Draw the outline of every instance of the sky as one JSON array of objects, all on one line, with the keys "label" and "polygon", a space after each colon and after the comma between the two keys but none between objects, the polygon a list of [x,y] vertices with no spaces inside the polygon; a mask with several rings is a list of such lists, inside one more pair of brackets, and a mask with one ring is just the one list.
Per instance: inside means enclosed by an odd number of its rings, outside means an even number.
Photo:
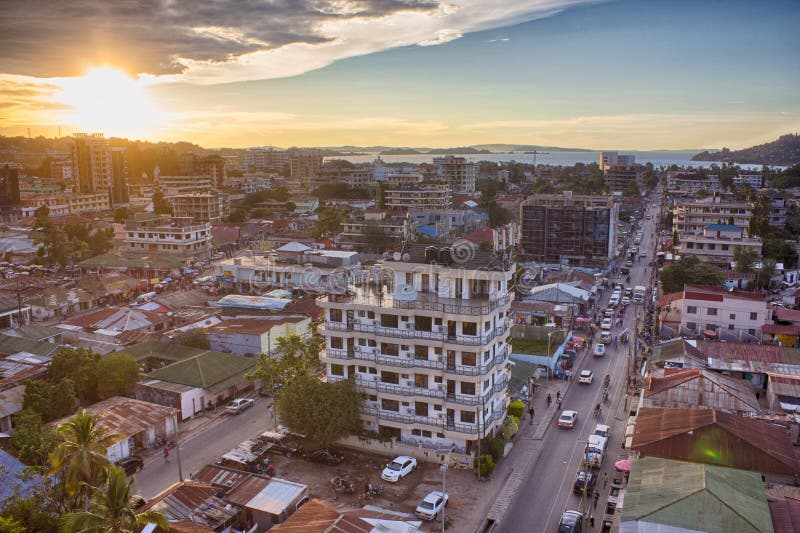
[{"label": "sky", "polygon": [[374,145],[448,147],[488,143],[510,143],[627,150],[745,147],[800,130],[800,4],[797,0],[725,1],[581,0],[137,0],[9,1],[0,2],[0,135],[53,135],[89,131],[149,140],[188,141],[209,147]]}]

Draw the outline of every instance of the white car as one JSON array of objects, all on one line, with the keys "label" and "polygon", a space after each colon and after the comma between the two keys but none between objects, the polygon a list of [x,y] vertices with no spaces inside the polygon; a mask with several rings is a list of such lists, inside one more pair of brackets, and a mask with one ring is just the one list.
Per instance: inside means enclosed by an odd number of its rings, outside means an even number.
[{"label": "white car", "polygon": [[605,344],[601,343],[597,343],[595,346],[594,351],[594,356],[599,357],[600,357],[604,356],[605,352]]},{"label": "white car", "polygon": [[601,323],[601,329],[606,330],[610,330],[612,327],[612,322],[611,318],[604,318],[602,322]]},{"label": "white car", "polygon": [[557,422],[557,426],[563,428],[573,428],[577,420],[578,415],[577,411],[571,410],[563,410]]},{"label": "white car", "polygon": [[448,495],[439,491],[434,491],[427,494],[416,508],[415,513],[417,516],[425,520],[434,520],[449,501]]},{"label": "white car", "polygon": [[388,463],[382,472],[381,477],[383,480],[391,482],[397,482],[404,477],[412,472],[417,466],[417,460],[414,458],[406,456],[398,456],[390,463]]},{"label": "white car", "polygon": [[621,303],[626,305],[630,304],[631,300],[629,297],[626,296],[621,299]]},{"label": "white car", "polygon": [[226,411],[234,414],[238,414],[254,405],[254,400],[249,398],[236,398],[226,406]]},{"label": "white car", "polygon": [[593,381],[593,374],[591,370],[582,370],[579,375],[578,380],[578,384],[591,384]]}]

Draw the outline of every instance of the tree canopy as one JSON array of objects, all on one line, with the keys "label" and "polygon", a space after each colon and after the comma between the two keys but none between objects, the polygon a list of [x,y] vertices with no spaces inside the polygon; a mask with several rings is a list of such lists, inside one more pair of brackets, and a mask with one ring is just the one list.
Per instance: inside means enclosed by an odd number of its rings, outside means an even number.
[{"label": "tree canopy", "polygon": [[688,255],[682,257],[680,261],[676,262],[664,267],[659,276],[665,293],[679,292],[683,290],[685,284],[716,285],[721,285],[723,281],[723,276],[721,271],[714,266],[703,263],[695,256]]},{"label": "tree canopy", "polygon": [[139,378],[139,365],[135,358],[129,354],[117,353],[112,353],[103,357],[97,362],[95,370],[97,376],[102,376],[102,379],[97,379],[97,396],[101,399],[109,398],[113,396],[132,395],[134,387]]}]

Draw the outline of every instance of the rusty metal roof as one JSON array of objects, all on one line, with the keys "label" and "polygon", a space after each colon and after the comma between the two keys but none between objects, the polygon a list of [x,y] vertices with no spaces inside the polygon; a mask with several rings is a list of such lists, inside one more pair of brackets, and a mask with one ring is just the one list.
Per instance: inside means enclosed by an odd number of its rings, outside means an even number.
[{"label": "rusty metal roof", "polygon": [[774,533],[795,533],[800,531],[800,500],[787,497],[778,501],[771,500],[768,501],[769,508],[772,519],[772,524],[774,529]]},{"label": "rusty metal roof", "polygon": [[800,472],[800,465],[790,438],[785,430],[761,421],[711,409],[680,409],[643,407],[639,411],[631,447],[643,455],[731,467],[763,473],[767,472],[792,475]]},{"label": "rusty metal roof", "polygon": [[727,361],[738,360],[744,361],[781,362],[786,362],[784,356],[783,352],[778,346],[772,345],[760,345],[726,342],[698,342],[698,348],[704,353],[706,357]]},{"label": "rusty metal roof", "polygon": [[152,509],[164,513],[171,522],[186,521],[215,530],[229,521],[239,513],[241,509],[229,505],[215,495],[218,490],[208,484],[191,481],[184,481],[173,485],[146,504],[140,511]]},{"label": "rusty metal roof", "polygon": [[800,376],[795,377],[768,373],[769,379],[769,388],[777,395],[783,396],[800,397]]},{"label": "rusty metal roof", "polygon": [[228,490],[235,487],[239,482],[254,474],[238,470],[231,469],[216,465],[205,465],[199,472],[194,475],[193,479],[200,482],[208,483],[214,486]]},{"label": "rusty metal roof", "polygon": [[[283,523],[274,527],[272,531],[284,533],[377,533],[388,530],[395,531],[401,528],[408,533],[420,531],[421,521],[407,515],[387,511],[383,512],[370,509],[364,509],[341,511],[337,509],[330,503],[312,499],[307,502]],[[394,528],[388,529],[387,524],[392,524]]]},{"label": "rusty metal roof", "polygon": [[[167,419],[172,417],[172,408],[131,398],[116,396],[96,403],[86,408],[86,412],[100,417],[102,425],[121,437],[126,439],[163,423]],[[67,421],[71,417],[65,417],[50,424],[56,427]]]},{"label": "rusty metal roof", "polygon": [[761,408],[750,385],[742,380],[731,378],[719,373],[699,368],[654,368],[645,379],[643,406],[648,407],[690,408],[697,407],[715,409],[732,412],[758,413]]},{"label": "rusty metal roof", "polygon": [[282,523],[273,527],[273,530],[281,533],[327,533],[330,527],[338,520],[342,513],[334,507],[333,503],[317,500],[319,499],[311,499],[302,506],[285,521]]},{"label": "rusty metal roof", "polygon": [[238,482],[235,487],[230,490],[224,495],[224,499],[230,503],[235,505],[244,506],[270,484],[270,479],[263,476],[248,476]]}]

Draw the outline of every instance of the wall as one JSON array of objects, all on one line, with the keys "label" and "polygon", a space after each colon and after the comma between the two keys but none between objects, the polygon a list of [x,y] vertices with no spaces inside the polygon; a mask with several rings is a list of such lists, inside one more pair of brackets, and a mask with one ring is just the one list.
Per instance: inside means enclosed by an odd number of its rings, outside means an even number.
[{"label": "wall", "polygon": [[472,469],[473,455],[454,453],[440,455],[436,450],[424,448],[421,444],[414,446],[392,441],[384,442],[374,439],[363,440],[355,436],[351,436],[337,442],[340,445],[347,448],[374,453],[393,458],[399,455],[405,455],[416,458],[420,461],[438,464],[446,457],[449,465],[457,468]]},{"label": "wall", "polygon": [[198,413],[202,414],[202,410],[207,406],[203,390],[199,388],[195,388],[181,394],[180,398],[181,402],[181,409],[180,416],[181,420],[192,418]]}]

